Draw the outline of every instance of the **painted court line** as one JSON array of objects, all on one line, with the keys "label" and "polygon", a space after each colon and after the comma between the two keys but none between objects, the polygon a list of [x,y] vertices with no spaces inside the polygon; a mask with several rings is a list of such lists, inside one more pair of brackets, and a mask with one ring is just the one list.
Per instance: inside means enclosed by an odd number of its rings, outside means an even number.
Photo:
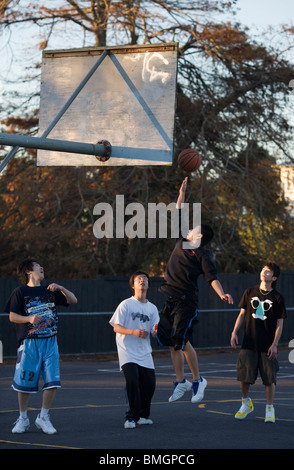
[{"label": "painted court line", "polygon": [[82,448],[65,446],[56,445],[52,444],[53,445],[48,444],[40,443],[20,442],[18,441],[0,440],[0,444],[1,443],[16,445],[34,446],[41,447],[54,448],[65,449],[78,450],[82,450]]}]

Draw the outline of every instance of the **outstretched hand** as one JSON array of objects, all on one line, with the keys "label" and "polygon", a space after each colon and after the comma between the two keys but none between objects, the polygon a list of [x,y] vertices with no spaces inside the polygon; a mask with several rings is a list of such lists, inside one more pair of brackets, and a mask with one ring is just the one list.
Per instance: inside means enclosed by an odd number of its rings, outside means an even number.
[{"label": "outstretched hand", "polygon": [[185,193],[187,186],[188,181],[188,177],[185,177],[185,178],[182,183],[180,188],[179,193]]},{"label": "outstretched hand", "polygon": [[187,176],[183,181],[179,190],[179,193],[176,206],[179,210],[181,207],[181,203],[182,205],[185,201],[185,194],[187,186],[188,178]]}]

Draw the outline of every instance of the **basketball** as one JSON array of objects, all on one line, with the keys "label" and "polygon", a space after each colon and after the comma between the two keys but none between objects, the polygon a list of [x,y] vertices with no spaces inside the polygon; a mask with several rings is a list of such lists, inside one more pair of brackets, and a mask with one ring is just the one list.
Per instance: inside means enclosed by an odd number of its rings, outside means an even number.
[{"label": "basketball", "polygon": [[198,169],[202,163],[202,159],[200,155],[196,150],[192,149],[185,149],[179,154],[178,159],[178,166],[184,171],[189,173],[194,171]]}]

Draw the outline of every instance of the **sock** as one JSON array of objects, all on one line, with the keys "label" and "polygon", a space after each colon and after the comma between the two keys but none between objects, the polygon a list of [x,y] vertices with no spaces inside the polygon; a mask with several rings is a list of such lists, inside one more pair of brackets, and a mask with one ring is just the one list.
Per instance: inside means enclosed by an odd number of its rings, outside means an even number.
[{"label": "sock", "polygon": [[23,411],[20,411],[20,417],[23,419],[27,419],[27,410]]},{"label": "sock", "polygon": [[43,418],[48,415],[49,411],[49,409],[41,408],[40,417],[41,418]]},{"label": "sock", "polygon": [[179,382],[180,381],[175,381],[174,384],[176,384],[176,385],[180,383],[185,383],[186,379],[184,378],[183,380]]},{"label": "sock", "polygon": [[199,376],[201,378],[193,380],[193,383],[198,383],[196,382],[200,383],[202,380],[202,378],[203,377]]}]

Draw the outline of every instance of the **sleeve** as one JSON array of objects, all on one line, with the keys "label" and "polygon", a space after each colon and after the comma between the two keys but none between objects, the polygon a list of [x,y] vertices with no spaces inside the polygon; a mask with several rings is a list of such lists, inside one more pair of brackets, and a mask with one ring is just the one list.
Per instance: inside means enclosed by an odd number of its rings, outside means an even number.
[{"label": "sleeve", "polygon": [[217,270],[214,264],[211,259],[210,253],[207,250],[202,257],[201,262],[202,271],[203,271],[205,279],[209,285],[215,280],[218,280]]},{"label": "sleeve", "polygon": [[5,309],[5,312],[9,313],[12,312],[22,315],[24,315],[23,302],[23,296],[20,288],[15,288],[7,302]]},{"label": "sleeve", "polygon": [[63,293],[58,290],[57,289],[54,293],[55,303],[55,305],[69,306],[69,305],[67,301],[66,297]]},{"label": "sleeve", "polygon": [[286,311],[284,299],[282,295],[280,295],[278,299],[278,313],[277,318],[280,319],[285,319],[287,317],[287,313]]},{"label": "sleeve", "polygon": [[125,315],[127,312],[127,303],[124,301],[120,303],[109,321],[110,325],[113,326],[116,324],[118,324],[122,326],[124,326],[124,321]]},{"label": "sleeve", "polygon": [[247,306],[248,290],[249,289],[246,289],[243,294],[241,299],[238,305],[239,308],[244,309],[246,310]]}]

